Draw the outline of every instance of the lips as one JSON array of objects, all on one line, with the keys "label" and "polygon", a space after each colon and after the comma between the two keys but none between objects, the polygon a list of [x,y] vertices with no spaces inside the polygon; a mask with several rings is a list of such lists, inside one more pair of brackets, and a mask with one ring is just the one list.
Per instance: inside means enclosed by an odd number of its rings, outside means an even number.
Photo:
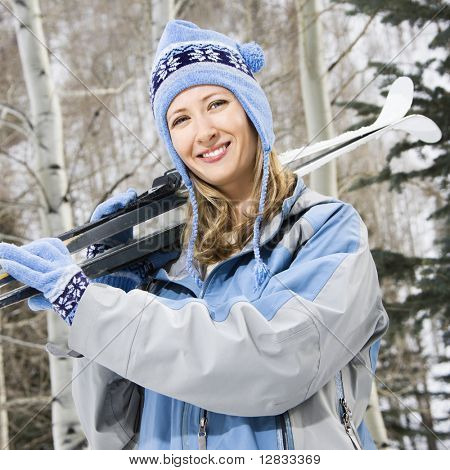
[{"label": "lips", "polygon": [[[209,154],[222,148],[222,147],[226,147],[224,148],[227,149],[231,142],[226,142],[222,144],[220,144],[208,150],[197,155],[197,158],[201,158],[205,159],[210,158],[214,158],[213,156],[207,157],[203,157],[203,155],[208,154]],[[217,154],[220,155],[220,154],[221,153]]]}]

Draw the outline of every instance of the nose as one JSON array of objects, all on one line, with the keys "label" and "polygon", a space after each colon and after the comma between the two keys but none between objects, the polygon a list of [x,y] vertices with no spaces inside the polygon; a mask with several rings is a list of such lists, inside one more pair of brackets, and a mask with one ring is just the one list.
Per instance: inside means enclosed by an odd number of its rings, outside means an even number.
[{"label": "nose", "polygon": [[211,119],[207,116],[203,116],[197,119],[197,142],[202,145],[207,146],[213,142],[217,137],[218,133],[217,129]]}]

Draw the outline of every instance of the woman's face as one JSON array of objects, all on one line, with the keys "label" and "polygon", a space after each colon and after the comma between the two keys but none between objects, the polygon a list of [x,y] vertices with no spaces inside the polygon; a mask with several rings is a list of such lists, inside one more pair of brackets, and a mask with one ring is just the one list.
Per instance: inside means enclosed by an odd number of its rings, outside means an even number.
[{"label": "woman's face", "polygon": [[221,190],[225,196],[234,201],[241,201],[247,196],[251,189],[254,176],[254,169],[257,147],[257,133],[237,98],[227,89],[219,86],[209,85],[193,86],[185,90],[175,97],[167,111],[167,122],[173,144],[176,151],[190,171],[200,178]]}]

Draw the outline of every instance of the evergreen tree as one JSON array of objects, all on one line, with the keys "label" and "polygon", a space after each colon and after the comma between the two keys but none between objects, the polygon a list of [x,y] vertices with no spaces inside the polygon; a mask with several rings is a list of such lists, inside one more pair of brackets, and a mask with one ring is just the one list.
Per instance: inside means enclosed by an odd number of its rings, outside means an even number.
[{"label": "evergreen tree", "polygon": [[[388,182],[390,191],[402,192],[406,183],[418,179],[429,183],[440,192],[440,200],[427,218],[435,222],[436,234],[435,244],[440,256],[434,258],[408,257],[403,254],[379,249],[372,250],[382,284],[390,282],[398,293],[403,286],[408,287],[409,294],[406,299],[384,302],[392,323],[381,350],[378,372],[390,388],[414,411],[421,416],[422,426],[396,399],[387,399],[389,406],[383,413],[390,439],[399,447],[443,448],[443,443],[448,442],[450,421],[447,416],[431,415],[431,400],[449,401],[450,394],[445,391],[445,385],[450,379],[449,373],[432,377],[442,382],[442,392],[429,391],[429,366],[438,363],[448,363],[450,359],[443,354],[432,357],[425,357],[421,340],[425,320],[430,320],[440,336],[439,340],[444,347],[450,344],[449,322],[450,318],[450,238],[449,234],[450,210],[449,171],[449,90],[441,86],[429,86],[426,78],[431,73],[443,80],[448,79],[449,65],[450,10],[444,0],[429,2],[414,0],[331,0],[335,3],[346,4],[348,15],[378,15],[382,22],[396,27],[407,21],[417,35],[424,28],[434,28],[435,34],[428,46],[430,53],[426,60],[419,60],[409,66],[371,61],[367,64],[380,79],[380,92],[385,97],[389,87],[396,78],[406,75],[414,81],[415,93],[411,114],[422,114],[432,119],[444,133],[442,139],[431,147],[420,142],[406,139],[395,144],[389,151],[385,166],[379,174],[359,179],[353,186],[353,190],[383,182]],[[408,151],[414,151],[429,164],[426,168],[409,171],[392,171],[393,159],[401,159]],[[361,120],[353,128],[372,123],[381,108],[361,101],[349,103],[338,103],[354,109]],[[382,395],[387,397],[391,394],[381,386]],[[395,357],[403,350],[401,358]]]}]

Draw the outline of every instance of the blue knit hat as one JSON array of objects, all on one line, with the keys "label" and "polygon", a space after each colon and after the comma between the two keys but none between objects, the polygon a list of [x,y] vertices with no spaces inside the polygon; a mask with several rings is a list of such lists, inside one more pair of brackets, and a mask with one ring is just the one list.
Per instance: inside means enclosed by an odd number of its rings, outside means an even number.
[{"label": "blue knit hat", "polygon": [[259,135],[264,155],[262,184],[258,215],[254,225],[253,248],[256,262],[255,267],[256,284],[255,290],[259,288],[270,271],[261,259],[260,252],[260,232],[267,190],[269,171],[269,156],[274,140],[272,117],[270,106],[265,94],[253,75],[264,66],[264,54],[260,46],[255,43],[240,44],[223,34],[210,30],[201,29],[191,22],[180,20],[172,20],[167,23],[156,52],[151,74],[150,93],[152,108],[158,132],[165,143],[176,168],[188,190],[193,212],[193,222],[186,260],[186,269],[193,277],[200,289],[204,286],[198,272],[193,267],[193,253],[198,230],[198,208],[192,183],[185,165],[173,146],[166,118],[167,110],[174,98],[182,91],[196,85],[215,85],[225,87],[236,96]]}]

